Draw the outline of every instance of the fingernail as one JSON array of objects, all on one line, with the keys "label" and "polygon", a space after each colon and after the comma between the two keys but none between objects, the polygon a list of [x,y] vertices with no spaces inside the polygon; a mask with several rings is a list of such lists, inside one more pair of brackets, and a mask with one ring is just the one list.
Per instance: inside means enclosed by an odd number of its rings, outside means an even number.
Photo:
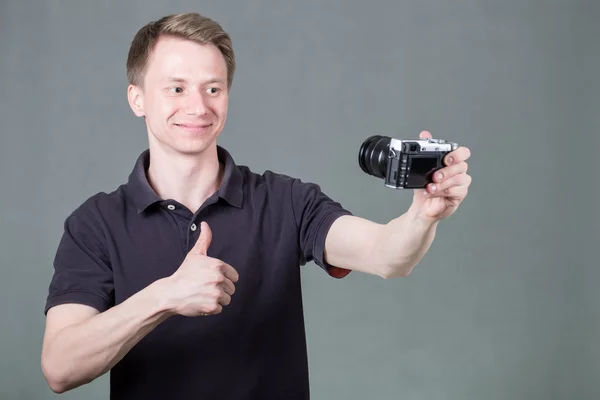
[{"label": "fingernail", "polygon": [[453,157],[451,156],[449,157],[448,158],[448,162],[449,164],[453,163]]},{"label": "fingernail", "polygon": [[435,192],[437,189],[436,185],[430,185],[430,190],[431,192]]},{"label": "fingernail", "polygon": [[440,172],[439,171],[436,175],[436,179],[439,181],[443,179],[443,174]]}]

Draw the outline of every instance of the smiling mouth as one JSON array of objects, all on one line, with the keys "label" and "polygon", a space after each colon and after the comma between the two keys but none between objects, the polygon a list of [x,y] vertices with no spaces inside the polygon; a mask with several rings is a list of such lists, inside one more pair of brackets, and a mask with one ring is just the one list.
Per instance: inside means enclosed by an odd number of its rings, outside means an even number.
[{"label": "smiling mouth", "polygon": [[174,124],[177,126],[188,129],[205,129],[211,126],[213,125],[211,124],[201,124],[203,125],[195,124]]},{"label": "smiling mouth", "polygon": [[210,124],[174,124],[178,127],[191,134],[203,134],[208,133],[213,124],[212,123]]}]

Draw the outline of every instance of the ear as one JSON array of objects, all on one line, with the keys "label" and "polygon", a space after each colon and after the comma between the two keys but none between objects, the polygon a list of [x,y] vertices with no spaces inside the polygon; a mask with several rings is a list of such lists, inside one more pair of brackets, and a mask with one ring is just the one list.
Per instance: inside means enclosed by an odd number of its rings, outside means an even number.
[{"label": "ear", "polygon": [[137,117],[145,117],[144,104],[144,100],[143,93],[142,89],[137,86],[129,84],[127,92],[129,104],[132,110]]}]

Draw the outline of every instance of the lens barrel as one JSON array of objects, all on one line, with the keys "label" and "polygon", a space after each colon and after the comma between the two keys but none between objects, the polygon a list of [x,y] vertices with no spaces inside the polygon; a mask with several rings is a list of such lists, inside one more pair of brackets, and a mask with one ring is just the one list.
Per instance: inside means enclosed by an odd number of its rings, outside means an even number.
[{"label": "lens barrel", "polygon": [[362,170],[369,175],[384,179],[386,175],[389,150],[389,145],[392,138],[385,136],[375,135],[366,139],[361,145],[358,156],[358,161]]}]

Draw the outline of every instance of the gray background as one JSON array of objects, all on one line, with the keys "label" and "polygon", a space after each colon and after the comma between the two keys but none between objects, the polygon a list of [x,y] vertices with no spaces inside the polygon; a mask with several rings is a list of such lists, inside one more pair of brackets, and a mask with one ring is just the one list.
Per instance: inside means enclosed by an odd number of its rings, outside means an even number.
[{"label": "gray background", "polygon": [[[147,145],[142,121],[134,117],[126,102],[125,58],[131,38],[144,23],[170,13],[197,11],[218,20],[232,36],[238,63],[227,126],[219,142],[240,162],[259,172],[270,169],[319,183],[324,191],[355,213],[380,223],[404,213],[412,200],[409,192],[393,191],[360,170],[355,157],[362,140],[373,133],[408,139],[426,128],[438,137],[459,142],[471,148],[470,172],[473,178],[471,193],[456,215],[442,223],[434,245],[409,279],[384,280],[355,272],[340,282],[327,277],[312,263],[304,267],[304,288],[313,399],[600,399],[600,346],[600,311],[598,290],[598,168],[600,8],[598,1],[507,0],[333,1],[171,2],[2,1],[0,8],[0,222],[0,319],[0,399],[49,399],[55,397],[44,381],[39,362],[44,323],[43,308],[64,218],[86,198],[99,191],[111,191],[127,177],[137,156]],[[106,376],[61,397],[67,399],[107,399],[109,381]]]}]

